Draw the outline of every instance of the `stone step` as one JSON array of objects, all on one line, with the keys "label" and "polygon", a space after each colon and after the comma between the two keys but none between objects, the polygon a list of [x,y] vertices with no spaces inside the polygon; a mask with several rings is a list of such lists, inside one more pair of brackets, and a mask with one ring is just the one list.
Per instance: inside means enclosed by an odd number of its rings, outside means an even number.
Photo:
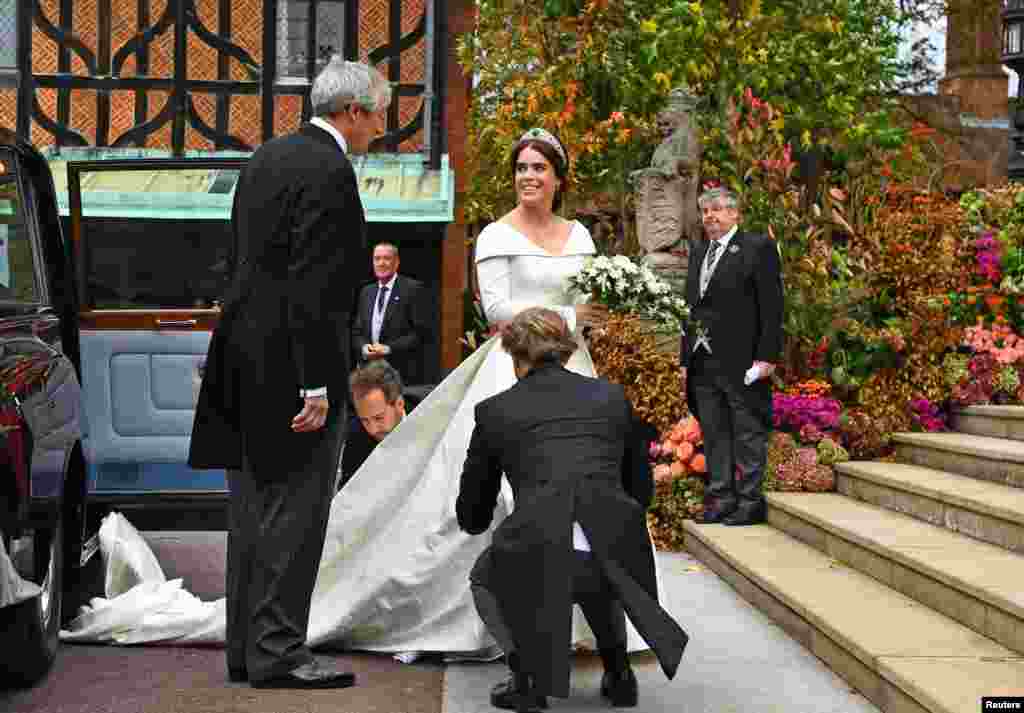
[{"label": "stone step", "polygon": [[768,493],[770,524],[842,563],[859,571],[1019,653],[1024,651],[1024,556],[949,531],[907,516],[836,494]]},{"label": "stone step", "polygon": [[954,410],[949,417],[953,431],[969,434],[1024,441],[1024,406],[980,405]]},{"label": "stone step", "polygon": [[898,461],[909,463],[1024,489],[1024,442],[1015,440],[959,433],[896,433],[892,437]]},{"label": "stone step", "polygon": [[688,520],[685,524],[687,549],[736,589],[738,593],[762,611],[886,713],[977,713],[982,696],[1024,694],[1024,657],[871,578],[839,562],[771,526],[731,527],[720,525],[700,525]]},{"label": "stone step", "polygon": [[876,461],[849,461],[835,465],[837,491],[844,495],[880,506],[1019,553],[1024,555],[1024,490],[911,464]]}]

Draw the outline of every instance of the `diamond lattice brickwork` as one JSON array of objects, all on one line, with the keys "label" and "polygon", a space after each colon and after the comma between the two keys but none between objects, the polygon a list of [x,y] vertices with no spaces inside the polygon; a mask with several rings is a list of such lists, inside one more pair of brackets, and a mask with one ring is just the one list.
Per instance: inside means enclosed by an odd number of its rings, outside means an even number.
[{"label": "diamond lattice brickwork", "polygon": [[[72,30],[76,36],[89,50],[95,54],[97,50],[97,20],[98,8],[96,0],[76,0],[72,5]],[[71,70],[72,74],[88,75],[89,71],[87,65],[76,52],[71,52]]]},{"label": "diamond lattice brickwork", "polygon": [[[262,61],[263,0],[233,0],[230,39],[250,53],[258,64]],[[389,42],[389,0],[364,0],[360,4],[359,31],[359,55],[364,61],[370,51]],[[231,98],[229,132],[254,147],[262,141],[260,99],[255,96],[238,96]],[[70,126],[94,143],[96,130],[96,92],[77,89],[72,92]],[[189,32],[186,74],[193,79],[217,79],[217,51]],[[138,0],[113,0],[112,49],[114,53],[138,33]],[[74,33],[94,52],[98,43],[97,0],[72,0],[72,25]],[[173,25],[150,43],[148,77],[173,78],[173,55],[175,32]],[[111,99],[110,141],[114,140],[135,125],[135,93],[130,91],[112,91]],[[57,44],[33,27],[32,67],[37,74],[57,73]],[[296,130],[301,122],[301,97],[282,96],[275,98],[275,135]],[[401,83],[421,83],[425,75],[425,40],[421,41],[401,55]],[[402,34],[414,30],[424,11],[424,0],[402,1]],[[220,33],[217,0],[196,0],[197,14],[208,30]],[[5,91],[0,106],[0,123],[16,125],[16,97],[14,91]],[[398,98],[400,126],[414,119],[423,100],[415,97]],[[211,96],[193,95],[193,102],[205,122],[215,125],[215,100]],[[35,97],[46,114],[56,121],[57,91],[39,89]],[[171,128],[169,123],[147,138],[146,147],[171,148]],[[147,120],[156,116],[167,102],[167,92],[148,92]],[[59,26],[59,0],[37,0],[40,10],[55,26]],[[211,142],[189,126],[186,130],[188,149],[212,149]],[[151,0],[149,25],[155,24],[165,13],[169,0]],[[38,145],[53,144],[53,136],[32,122],[31,140]],[[229,78],[237,80],[251,79],[239,61],[229,59]],[[422,131],[401,144],[400,150],[416,150],[422,144]],[[134,55],[124,63],[121,76],[137,76],[138,72]],[[71,72],[86,74],[86,64],[71,52]]]},{"label": "diamond lattice brickwork", "polygon": [[17,92],[13,89],[0,89],[0,127],[15,130],[17,119]]},{"label": "diamond lattice brickwork", "polygon": [[[33,22],[32,41],[32,72],[42,74],[57,72],[57,45],[43,34],[41,30]],[[52,24],[57,25],[59,18],[58,0],[37,0],[38,8]]]},{"label": "diamond lattice brickwork", "polygon": [[110,106],[111,112],[109,139],[111,143],[135,125],[135,96],[134,92],[123,90],[111,92]]}]

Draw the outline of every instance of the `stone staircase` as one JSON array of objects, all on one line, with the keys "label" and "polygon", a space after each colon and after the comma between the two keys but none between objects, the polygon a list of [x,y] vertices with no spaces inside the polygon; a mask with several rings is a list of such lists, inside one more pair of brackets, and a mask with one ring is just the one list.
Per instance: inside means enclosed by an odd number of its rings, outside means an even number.
[{"label": "stone staircase", "polygon": [[895,435],[897,462],[849,462],[837,466],[837,493],[769,493],[767,525],[735,528],[686,522],[686,548],[886,713],[977,713],[983,696],[1024,695],[1024,407],[983,406],[966,409],[953,417],[954,433]]}]

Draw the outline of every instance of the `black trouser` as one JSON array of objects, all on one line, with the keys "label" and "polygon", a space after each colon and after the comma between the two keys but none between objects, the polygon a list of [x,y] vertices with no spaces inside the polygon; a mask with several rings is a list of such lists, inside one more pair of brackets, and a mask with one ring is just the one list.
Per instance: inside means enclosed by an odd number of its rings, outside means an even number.
[{"label": "black trouser", "polygon": [[[597,640],[599,649],[610,649],[620,646],[624,647],[627,643],[625,613],[592,553],[581,551],[575,551],[573,578],[571,587],[573,603],[578,603]],[[517,649],[514,634],[509,630],[497,599],[490,590],[479,584],[473,583],[471,589],[478,614],[505,653],[509,654]],[[566,647],[572,642],[565,642]]]},{"label": "black trouser", "polygon": [[747,397],[737,389],[749,388],[726,377],[717,359],[700,348],[694,354],[688,374],[697,403],[703,435],[708,477],[708,485],[705,491],[705,506],[729,511],[736,507],[749,508],[762,504],[764,500],[762,488],[767,462],[767,448],[769,431],[761,415],[752,408]]},{"label": "black trouser", "polygon": [[226,642],[228,669],[234,671],[247,671],[249,680],[258,681],[282,675],[312,660],[312,655],[305,643],[310,609],[310,600],[321,556],[336,476],[340,443],[338,424],[346,422],[342,418],[329,420],[315,457],[316,471],[283,473],[280,481],[262,482],[254,478],[246,460],[241,471],[229,470],[227,476],[230,490],[228,546],[227,551]]}]

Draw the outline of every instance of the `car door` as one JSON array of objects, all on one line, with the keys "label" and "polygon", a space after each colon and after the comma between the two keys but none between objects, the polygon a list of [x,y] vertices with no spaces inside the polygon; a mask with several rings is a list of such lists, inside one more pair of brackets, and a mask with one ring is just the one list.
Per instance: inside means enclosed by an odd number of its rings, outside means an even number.
[{"label": "car door", "polygon": [[243,159],[161,159],[79,162],[68,164],[69,216],[78,272],[80,345],[85,431],[83,441],[91,500],[143,511],[174,501],[189,510],[196,498],[224,497],[226,490],[224,471],[189,469],[186,460],[202,368],[229,271],[231,202]]}]

